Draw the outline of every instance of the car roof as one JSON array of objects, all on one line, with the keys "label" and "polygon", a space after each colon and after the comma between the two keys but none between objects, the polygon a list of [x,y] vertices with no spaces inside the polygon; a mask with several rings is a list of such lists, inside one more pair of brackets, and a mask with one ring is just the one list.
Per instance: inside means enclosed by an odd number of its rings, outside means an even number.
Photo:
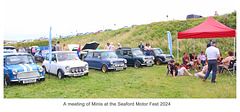
[{"label": "car roof", "polygon": [[53,51],[52,53],[58,54],[63,53],[76,53],[76,51]]},{"label": "car roof", "polygon": [[13,46],[4,46],[4,48],[16,48]]},{"label": "car roof", "polygon": [[3,56],[7,56],[18,55],[32,55],[28,53],[3,53]]},{"label": "car roof", "polygon": [[[90,50],[87,52],[110,52],[112,50]],[[114,51],[113,50],[113,52],[114,52]]]},{"label": "car roof", "polygon": [[140,51],[140,48],[133,48],[127,47],[123,47],[120,49],[118,50],[124,50],[128,49],[131,50],[135,50],[139,49]]},{"label": "car roof", "polygon": [[150,48],[154,50],[155,49],[162,49],[160,48]]}]

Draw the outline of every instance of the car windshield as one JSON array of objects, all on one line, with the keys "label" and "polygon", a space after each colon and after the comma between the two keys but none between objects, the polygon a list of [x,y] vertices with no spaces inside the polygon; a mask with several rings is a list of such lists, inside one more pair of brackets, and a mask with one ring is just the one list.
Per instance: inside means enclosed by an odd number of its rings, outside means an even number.
[{"label": "car windshield", "polygon": [[138,49],[136,50],[132,50],[132,54],[138,56],[139,55],[143,55],[143,53]]},{"label": "car windshield", "polygon": [[160,49],[157,49],[153,50],[155,54],[164,54],[164,52]]},{"label": "car windshield", "polygon": [[64,61],[71,60],[75,60],[79,59],[76,53],[61,53],[57,55],[58,62],[59,61]]},{"label": "car windshield", "polygon": [[105,52],[101,52],[101,58],[117,58],[117,56],[115,52],[107,51]]},{"label": "car windshield", "polygon": [[23,64],[34,63],[32,56],[28,55],[19,55],[17,56],[7,56],[6,59],[6,64],[8,65]]}]

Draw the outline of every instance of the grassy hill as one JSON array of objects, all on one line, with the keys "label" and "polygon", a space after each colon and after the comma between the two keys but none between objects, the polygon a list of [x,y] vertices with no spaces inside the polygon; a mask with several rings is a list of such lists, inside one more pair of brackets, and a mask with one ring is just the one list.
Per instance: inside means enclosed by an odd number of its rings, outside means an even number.
[{"label": "grassy hill", "polygon": [[[113,42],[116,47],[118,42],[124,47],[137,47],[139,41],[143,41],[144,43],[149,42],[151,46],[155,48],[157,47],[161,48],[164,52],[169,53],[167,39],[167,31],[171,32],[173,44],[173,53],[176,57],[177,51],[177,33],[189,29],[198,25],[205,21],[207,17],[203,18],[186,20],[177,20],[161,22],[154,22],[150,24],[143,25],[137,26],[130,28],[123,28],[118,30],[112,31],[108,31],[96,34],[92,34],[88,35],[78,36],[67,38],[62,38],[57,40],[53,40],[53,43],[60,41],[62,47],[62,43],[69,44],[77,44],[81,43],[83,46],[86,43],[94,41],[100,42],[100,49],[105,46],[107,42]],[[218,42],[217,46],[220,50],[224,57],[230,49],[232,52],[234,48],[234,38],[213,38]],[[225,25],[231,28],[236,29],[236,12],[232,12],[231,14],[227,14],[219,16],[215,16],[214,18]],[[181,57],[183,52],[193,52],[194,39],[179,39],[180,57]],[[199,54],[201,50],[206,50],[206,45],[209,41],[209,39],[195,39],[195,49],[196,54]],[[30,46],[34,45],[43,46],[47,46],[49,41],[34,41],[36,42],[23,43],[11,44],[16,47],[23,46]]]}]

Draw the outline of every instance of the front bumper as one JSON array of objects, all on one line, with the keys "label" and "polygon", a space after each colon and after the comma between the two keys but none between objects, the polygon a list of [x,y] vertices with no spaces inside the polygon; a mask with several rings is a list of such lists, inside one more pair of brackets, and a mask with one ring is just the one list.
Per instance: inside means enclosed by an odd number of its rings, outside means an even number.
[{"label": "front bumper", "polygon": [[11,82],[22,82],[23,81],[35,79],[38,80],[45,78],[45,76],[41,76],[37,77],[33,77],[25,78],[21,78],[11,79]]},{"label": "front bumper", "polygon": [[82,72],[73,72],[75,73],[69,72],[68,72],[63,75],[71,76],[75,76],[73,77],[78,76],[83,76],[89,72],[87,69],[86,71]]},{"label": "front bumper", "polygon": [[165,64],[172,61],[173,60],[175,59],[168,59],[163,61],[162,62],[162,63],[166,63]]},{"label": "front bumper", "polygon": [[115,70],[119,71],[123,70],[127,68],[127,67],[126,63],[124,66],[112,66],[107,69],[111,70]]},{"label": "front bumper", "polygon": [[143,66],[153,66],[154,62],[153,60],[149,60],[145,61],[142,63],[140,64]]}]

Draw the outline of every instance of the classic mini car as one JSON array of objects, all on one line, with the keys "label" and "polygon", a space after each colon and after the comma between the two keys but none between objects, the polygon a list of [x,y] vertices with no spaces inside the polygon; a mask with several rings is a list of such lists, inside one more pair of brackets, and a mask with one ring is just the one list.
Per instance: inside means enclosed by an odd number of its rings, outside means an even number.
[{"label": "classic mini car", "polygon": [[40,61],[43,62],[45,58],[47,53],[49,53],[49,50],[40,50],[36,52],[34,56],[36,61]]},{"label": "classic mini car", "polygon": [[23,53],[5,53],[3,54],[4,70],[4,82],[5,86],[11,85],[13,82],[17,82],[25,84],[26,83],[32,83],[38,81],[44,81],[45,79],[43,68],[35,63],[31,54]]},{"label": "classic mini car", "polygon": [[152,56],[145,56],[142,51],[141,52],[139,48],[132,48],[124,47],[122,48],[117,50],[116,53],[117,54],[119,58],[123,58],[127,60],[127,65],[130,66],[135,66],[133,67],[138,68],[145,65],[148,66],[153,66],[154,62],[154,57]]},{"label": "classic mini car", "polygon": [[3,53],[17,53],[16,48],[13,46],[4,46],[4,50]]},{"label": "classic mini car", "polygon": [[57,75],[60,80],[66,76],[88,76],[89,69],[88,64],[88,63],[81,61],[78,57],[76,53],[77,52],[71,51],[55,51],[53,52],[52,53],[51,60],[51,64],[49,67],[50,60],[49,62],[50,58],[49,54],[47,54],[45,60],[43,62],[43,68],[46,73],[48,72],[53,74]]},{"label": "classic mini car", "polygon": [[89,50],[85,59],[83,60],[87,62],[88,62],[90,68],[99,69],[103,72],[107,72],[109,70],[122,70],[126,69],[127,65],[125,64],[127,64],[127,60],[125,59],[118,58],[118,57],[114,51],[104,50]]},{"label": "classic mini car", "polygon": [[154,62],[158,65],[165,64],[169,62],[172,62],[170,61],[175,59],[173,59],[174,57],[174,56],[169,54],[165,54],[160,48],[152,48],[151,53],[151,55],[155,57],[155,58]]},{"label": "classic mini car", "polygon": [[87,43],[82,49],[81,47],[81,52],[79,54],[81,60],[85,60],[84,59],[86,56],[89,50],[96,50],[99,45],[99,43],[95,42],[90,42],[92,43]]}]

